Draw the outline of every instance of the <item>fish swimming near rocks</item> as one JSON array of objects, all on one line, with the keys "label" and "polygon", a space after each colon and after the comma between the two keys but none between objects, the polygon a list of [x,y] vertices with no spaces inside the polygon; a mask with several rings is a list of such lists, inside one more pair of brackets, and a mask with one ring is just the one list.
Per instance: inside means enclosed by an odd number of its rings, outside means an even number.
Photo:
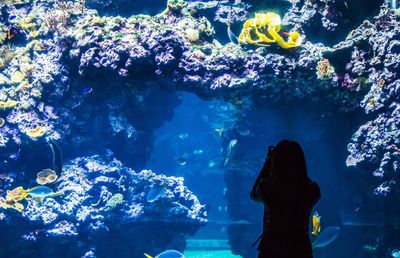
[{"label": "fish swimming near rocks", "polygon": [[163,184],[162,186],[151,189],[148,193],[146,198],[147,202],[152,203],[159,199],[166,191],[166,186]]},{"label": "fish swimming near rocks", "polygon": [[226,166],[234,155],[236,151],[237,147],[237,143],[238,143],[237,139],[232,139],[228,144],[228,145],[226,149],[226,154],[224,164],[224,166]]},{"label": "fish swimming near rocks", "polygon": [[185,166],[187,162],[187,158],[184,156],[183,156],[179,158],[178,157],[177,161],[179,165],[184,166]]},{"label": "fish swimming near rocks", "polygon": [[93,88],[89,87],[85,88],[84,87],[81,91],[81,93],[85,95],[90,93],[93,92]]},{"label": "fish swimming near rocks", "polygon": [[234,44],[238,45],[239,43],[239,41],[237,37],[233,32],[231,29],[230,24],[228,21],[227,32],[228,36],[230,40],[230,42],[232,42]]},{"label": "fish swimming near rocks", "polygon": [[[184,256],[181,252],[174,250],[167,250],[155,256],[154,258],[184,258]],[[145,253],[144,252],[144,256],[147,258],[153,258],[153,257]]]},{"label": "fish swimming near rocks", "polygon": [[36,202],[41,203],[42,203],[43,200],[47,198],[52,198],[61,195],[65,194],[64,193],[63,191],[55,192],[50,188],[46,186],[37,186],[30,189],[26,190],[27,194],[27,196],[33,198]]},{"label": "fish swimming near rocks", "polygon": [[315,212],[312,217],[313,230],[312,230],[311,234],[314,235],[318,235],[321,230],[321,227],[320,222],[321,216],[319,216],[318,212]]},{"label": "fish swimming near rocks", "polygon": [[62,170],[62,153],[61,149],[57,143],[53,140],[49,138],[47,140],[50,146],[52,153],[52,160],[53,170],[59,175],[61,174]]}]

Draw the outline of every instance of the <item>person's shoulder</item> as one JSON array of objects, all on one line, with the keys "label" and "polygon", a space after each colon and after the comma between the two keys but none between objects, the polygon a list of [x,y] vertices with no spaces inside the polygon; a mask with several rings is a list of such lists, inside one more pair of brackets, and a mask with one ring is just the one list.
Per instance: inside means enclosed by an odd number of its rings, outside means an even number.
[{"label": "person's shoulder", "polygon": [[274,178],[269,177],[267,178],[265,178],[261,179],[260,185],[268,186],[272,186],[272,185],[276,184],[276,180],[272,179]]},{"label": "person's shoulder", "polygon": [[308,184],[309,189],[314,193],[316,193],[320,195],[320,188],[318,184],[314,181],[310,180]]}]

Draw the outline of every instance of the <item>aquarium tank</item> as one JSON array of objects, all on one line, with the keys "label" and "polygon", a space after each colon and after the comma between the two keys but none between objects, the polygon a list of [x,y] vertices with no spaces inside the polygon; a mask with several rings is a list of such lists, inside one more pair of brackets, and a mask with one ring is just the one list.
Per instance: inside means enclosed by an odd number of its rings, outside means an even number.
[{"label": "aquarium tank", "polygon": [[[310,219],[310,233],[315,258],[400,258],[400,8],[396,0],[156,0],[0,0],[0,258],[122,258],[159,257],[214,258],[257,257],[255,242],[262,231],[264,206],[249,199],[249,194],[266,157],[268,147],[284,139],[297,140],[304,149],[309,177],[320,185],[322,195]],[[311,232],[317,220],[321,231]]]}]

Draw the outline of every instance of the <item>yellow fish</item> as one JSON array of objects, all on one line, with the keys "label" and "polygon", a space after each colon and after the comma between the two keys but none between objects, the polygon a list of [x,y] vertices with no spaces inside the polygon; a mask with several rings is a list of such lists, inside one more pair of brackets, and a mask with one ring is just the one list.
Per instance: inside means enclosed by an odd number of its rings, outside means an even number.
[{"label": "yellow fish", "polygon": [[312,230],[311,234],[314,235],[318,235],[318,234],[321,230],[320,220],[321,218],[318,213],[319,212],[315,212],[312,217],[313,230]]}]

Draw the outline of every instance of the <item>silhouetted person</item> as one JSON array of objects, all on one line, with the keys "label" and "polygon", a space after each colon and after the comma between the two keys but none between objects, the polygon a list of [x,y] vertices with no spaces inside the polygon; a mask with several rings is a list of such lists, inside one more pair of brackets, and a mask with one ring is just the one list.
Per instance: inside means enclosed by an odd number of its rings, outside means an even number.
[{"label": "silhouetted person", "polygon": [[251,199],[264,203],[264,218],[263,233],[258,247],[259,253],[259,258],[313,258],[311,241],[309,235],[309,227],[310,215],[314,205],[316,204],[320,197],[320,190],[317,184],[308,178],[305,159],[303,151],[300,145],[294,141],[284,140],[278,143],[276,147],[269,147],[267,158],[253,187],[251,194]]}]

